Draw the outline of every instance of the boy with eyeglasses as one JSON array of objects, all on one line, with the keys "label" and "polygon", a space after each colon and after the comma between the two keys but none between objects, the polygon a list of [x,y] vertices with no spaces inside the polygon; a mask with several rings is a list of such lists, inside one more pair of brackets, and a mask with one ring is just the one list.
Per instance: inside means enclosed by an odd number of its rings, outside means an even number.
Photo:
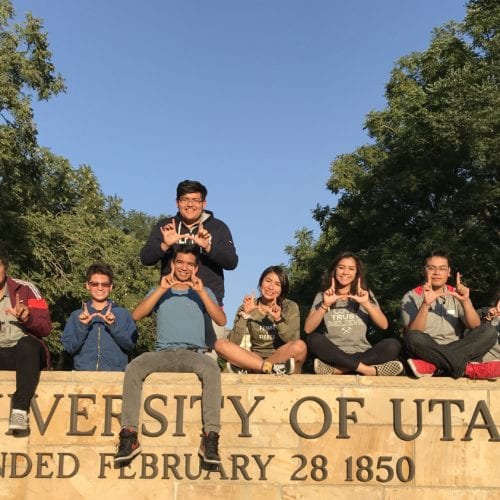
[{"label": "boy with eyeglasses", "polygon": [[101,263],[94,263],[87,269],[85,286],[90,295],[90,299],[82,304],[82,308],[73,312],[67,322],[61,337],[61,341],[66,351],[73,356],[74,369],[80,371],[124,371],[137,340],[137,329],[130,313],[127,309],[117,306],[109,297],[113,287],[113,271],[109,265]]},{"label": "boy with eyeglasses", "polygon": [[[463,377],[487,379],[500,377],[500,362],[479,362],[483,356],[496,342],[496,332],[490,325],[482,324],[469,296],[469,288],[462,283],[460,273],[456,273],[456,287],[446,284],[451,274],[448,256],[445,252],[438,250],[430,253],[425,257],[424,274],[425,283],[408,292],[402,299],[402,318],[404,326],[405,349],[409,357],[408,365],[415,376],[419,377],[442,373],[457,378]],[[464,337],[464,329],[470,329],[469,333]]]},{"label": "boy with eyeglasses", "polygon": [[[224,295],[224,270],[234,270],[238,263],[238,259],[230,230],[224,222],[214,217],[214,213],[206,209],[207,188],[198,181],[184,180],[178,184],[176,202],[178,210],[177,214],[173,217],[161,219],[153,229],[140,253],[140,257],[142,264],[149,266],[161,263],[161,276],[170,273],[170,264],[174,245],[189,243],[197,245],[200,251],[199,268],[198,275],[205,285],[215,294],[218,303],[222,308]],[[214,332],[207,332],[209,345],[212,348],[215,341]],[[213,326],[219,338],[223,335],[223,331],[214,324]]]}]

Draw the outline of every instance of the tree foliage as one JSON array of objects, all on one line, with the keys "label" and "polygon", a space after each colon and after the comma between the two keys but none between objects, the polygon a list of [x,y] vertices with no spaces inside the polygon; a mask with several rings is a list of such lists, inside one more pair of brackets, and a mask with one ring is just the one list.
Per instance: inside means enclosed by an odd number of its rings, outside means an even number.
[{"label": "tree foliage", "polygon": [[291,275],[295,299],[310,304],[312,300],[311,288],[319,287],[319,269],[325,269],[335,254],[348,249],[359,253],[367,265],[370,285],[393,320],[397,317],[397,308],[403,293],[417,284],[423,256],[429,249],[442,248],[450,253],[453,268],[461,272],[472,290],[475,304],[486,304],[499,282],[499,233],[498,204],[500,197],[498,178],[500,159],[500,70],[499,49],[500,3],[488,0],[476,0],[468,2],[466,19],[461,24],[451,23],[435,30],[428,49],[401,58],[394,67],[386,90],[387,108],[367,114],[366,128],[373,142],[362,146],[352,153],[339,156],[332,163],[327,188],[339,198],[335,207],[319,206],[313,212],[323,231],[316,242],[302,230],[297,233],[297,246],[288,249],[291,259]]},{"label": "tree foliage", "polygon": [[[33,99],[48,99],[65,90],[64,81],[52,65],[47,34],[43,30],[42,21],[28,14],[23,24],[12,24],[14,13],[10,0],[0,0],[0,246],[10,254],[11,262],[9,274],[35,282],[49,303],[54,328],[48,340],[50,351],[56,355],[63,349],[58,339],[69,315],[88,296],[84,286],[85,270],[92,262],[101,261],[112,265],[115,275],[115,284],[112,296],[120,305],[132,309],[147,292],[157,279],[157,270],[143,267],[138,260],[139,251],[154,222],[153,217],[137,211],[124,212],[119,198],[104,195],[91,168],[85,165],[75,168],[65,159],[40,146],[37,141],[37,131],[32,108]],[[150,319],[141,323],[137,352],[152,349],[155,329]]]}]

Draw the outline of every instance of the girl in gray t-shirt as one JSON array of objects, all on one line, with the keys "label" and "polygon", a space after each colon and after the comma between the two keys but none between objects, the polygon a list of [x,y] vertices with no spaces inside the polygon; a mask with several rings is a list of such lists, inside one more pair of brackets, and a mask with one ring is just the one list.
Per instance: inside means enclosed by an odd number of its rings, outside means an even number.
[{"label": "girl in gray t-shirt", "polygon": [[314,369],[317,374],[336,374],[357,373],[365,375],[399,375],[403,370],[402,364],[397,360],[401,346],[396,338],[385,338],[373,346],[367,339],[368,324],[372,323],[377,327],[384,330],[388,328],[388,321],[378,304],[373,294],[365,285],[363,263],[356,254],[345,252],[335,258],[324,276],[323,291],[317,294],[304,326],[309,352],[315,356]]}]

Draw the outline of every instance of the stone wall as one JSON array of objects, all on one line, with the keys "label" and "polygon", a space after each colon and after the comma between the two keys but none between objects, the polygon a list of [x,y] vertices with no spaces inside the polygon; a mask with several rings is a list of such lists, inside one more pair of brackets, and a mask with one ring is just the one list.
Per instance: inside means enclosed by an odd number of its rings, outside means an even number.
[{"label": "stone wall", "polygon": [[175,374],[156,374],[148,378],[145,384],[141,434],[142,453],[126,468],[114,470],[112,458],[117,443],[122,377],[122,373],[65,372],[43,372],[31,415],[31,435],[20,438],[7,435],[10,399],[15,383],[14,372],[0,372],[0,475],[2,484],[0,498],[27,499],[145,498],[304,499],[438,499],[471,500],[500,498],[500,381],[453,380],[448,378],[428,378],[297,375],[278,378],[272,375],[243,375],[223,374],[222,427],[220,445],[223,466],[217,471],[200,471],[197,453],[200,437],[200,384],[195,375]]}]

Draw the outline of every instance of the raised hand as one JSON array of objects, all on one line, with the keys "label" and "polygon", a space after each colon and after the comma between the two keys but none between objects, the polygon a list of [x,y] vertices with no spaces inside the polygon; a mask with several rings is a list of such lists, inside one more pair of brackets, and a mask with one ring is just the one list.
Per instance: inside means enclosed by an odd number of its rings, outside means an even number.
[{"label": "raised hand", "polygon": [[350,294],[348,295],[349,299],[350,299],[356,302],[361,305],[369,302],[369,295],[368,291],[362,288],[361,283],[361,278],[358,278],[357,285],[357,290],[355,295]]},{"label": "raised hand", "polygon": [[335,285],[335,278],[332,277],[331,282],[331,287],[323,292],[323,302],[325,306],[329,307],[333,305],[339,300],[346,299],[348,295],[337,295]]},{"label": "raised hand", "polygon": [[169,273],[171,274],[163,275],[160,281],[160,287],[167,291],[171,288],[176,284],[180,283],[180,281],[175,278],[173,270]]},{"label": "raised hand", "polygon": [[81,323],[88,325],[92,320],[95,315],[95,312],[94,314],[90,314],[88,310],[87,304],[84,301],[82,304],[82,314],[81,312],[78,318]]},{"label": "raised hand", "polygon": [[243,300],[242,309],[244,313],[249,314],[257,307],[255,303],[255,292],[251,292],[253,293],[250,295],[245,295]]},{"label": "raised hand", "polygon": [[197,234],[192,237],[193,241],[199,246],[207,252],[209,252],[211,248],[211,241],[212,237],[210,233],[205,229],[201,222],[198,228]]},{"label": "raised hand", "polygon": [[274,301],[272,304],[268,305],[262,305],[264,304],[259,305],[259,310],[264,314],[268,315],[275,322],[277,322],[281,320],[281,307]]},{"label": "raised hand", "polygon": [[191,281],[187,282],[193,290],[199,293],[200,292],[204,289],[204,285],[202,281],[198,276],[193,273],[191,277]]},{"label": "raised hand", "polygon": [[110,302],[107,309],[104,313],[98,312],[97,312],[92,316],[98,316],[102,318],[106,324],[110,325],[114,323],[116,318],[114,314],[111,310],[112,309],[112,305]]},{"label": "raised hand", "polygon": [[489,309],[487,314],[484,318],[488,321],[492,321],[495,317],[500,316],[500,305],[497,304],[497,307],[493,307]]},{"label": "raised hand", "polygon": [[159,228],[162,235],[164,244],[167,248],[173,245],[183,238],[183,235],[178,234],[176,230],[175,221],[173,217],[171,222]]},{"label": "raised hand", "polygon": [[16,293],[16,302],[14,307],[9,307],[5,309],[6,314],[12,314],[16,319],[22,323],[26,322],[28,320],[30,312],[28,306],[24,304],[20,298],[19,293]]},{"label": "raised hand", "polygon": [[447,294],[451,295],[455,297],[462,302],[469,300],[470,292],[469,288],[464,285],[461,281],[461,274],[457,271],[456,278],[456,284],[455,291],[447,291]]},{"label": "raised hand", "polygon": [[431,283],[430,278],[427,278],[427,282],[423,286],[423,293],[424,303],[429,306],[438,298],[446,294],[446,290],[442,288],[440,290],[434,291]]}]

